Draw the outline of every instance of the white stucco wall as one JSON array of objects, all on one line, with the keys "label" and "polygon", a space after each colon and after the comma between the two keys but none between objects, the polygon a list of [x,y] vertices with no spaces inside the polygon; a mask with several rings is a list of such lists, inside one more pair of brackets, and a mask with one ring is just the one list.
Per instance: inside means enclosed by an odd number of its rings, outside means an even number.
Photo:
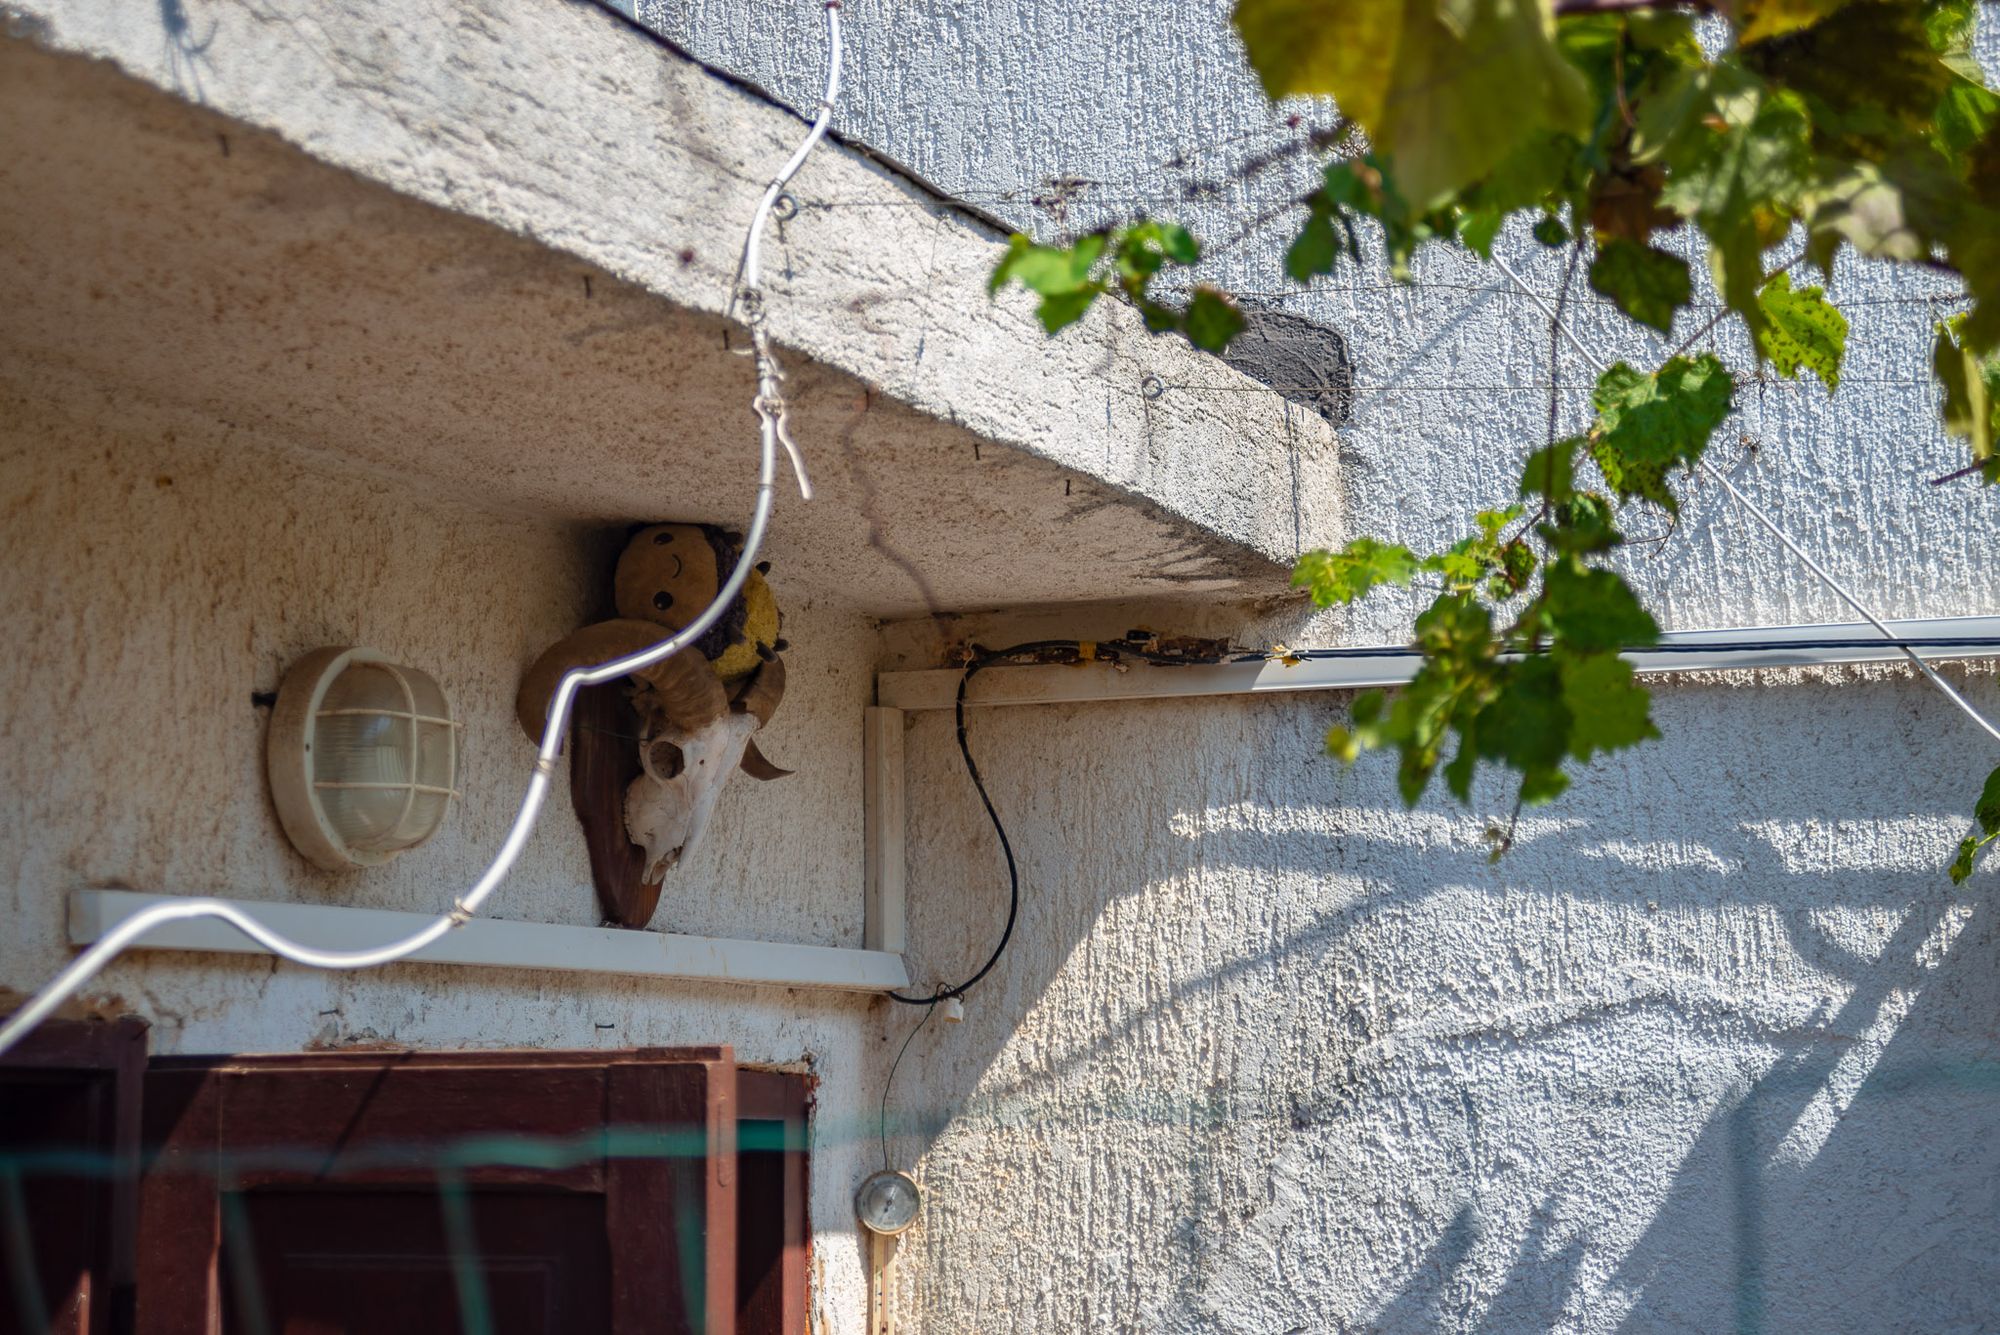
[{"label": "white stucco wall", "polygon": [[[611,559],[600,531],[464,505],[376,474],[339,469],[219,423],[184,417],[175,430],[139,439],[104,426],[110,404],[73,396],[63,408],[11,391],[0,414],[0,569],[6,570],[0,708],[0,988],[28,992],[68,960],[63,913],[68,890],[90,886],[439,911],[484,868],[512,819],[534,755],[511,712],[521,666],[583,618]],[[81,1010],[146,1017],[154,1053],[236,1053],[366,1045],[418,1048],[609,1048],[732,1043],[739,1061],[810,1070],[819,1080],[812,1173],[815,1289],[829,1331],[860,1330],[862,1277],[847,1198],[873,1147],[853,1130],[868,1119],[869,1002],[846,994],[414,964],[332,974],[253,957],[142,953],[126,956],[87,991]],[[859,711],[869,697],[873,632],[853,611],[807,599],[786,602],[791,689],[764,742],[798,773],[772,786],[738,780],[724,794],[711,839],[676,870],[653,927],[709,935],[859,947],[862,936]],[[436,675],[464,723],[464,797],[434,842],[384,867],[338,874],[316,871],[284,839],[263,778],[267,708],[253,703],[301,653],[324,644],[367,644]],[[600,921],[581,839],[561,780],[538,835],[490,905],[494,917],[585,925]]]},{"label": "white stucco wall", "polygon": [[[928,1331],[1975,1331],[1989,1329],[1999,1287],[1995,927],[1984,873],[1956,893],[1938,870],[1966,821],[1967,777],[1991,760],[1925,689],[1897,673],[1853,672],[1831,681],[1773,677],[1660,685],[1655,712],[1669,740],[1593,768],[1561,802],[1525,817],[1515,850],[1489,867],[1481,834],[1505,795],[1487,790],[1471,812],[1436,798],[1406,812],[1385,757],[1348,772],[1318,756],[1319,733],[1345,709],[1333,695],[975,711],[970,741],[1021,859],[1024,910],[1007,958],[955,1027],[934,1022],[916,1037],[896,1087],[897,1149],[926,1182],[930,1204],[909,1256],[906,1297]],[[1005,908],[1001,864],[941,713],[922,715],[910,732],[912,968],[920,979],[957,976],[985,956]],[[1966,674],[1975,700],[2000,708],[2000,683],[1990,671]]]},{"label": "white stucco wall", "polygon": [[[1317,755],[1337,698],[1066,707],[974,715],[973,745],[1023,860],[1024,914],[1010,956],[956,1028],[934,1023],[914,1040],[894,1101],[913,1124],[898,1148],[927,1182],[931,1204],[906,1253],[905,1299],[933,1331],[1981,1331],[2000,1307],[1996,1238],[1996,972],[1989,870],[1955,894],[1941,871],[1994,753],[1943,701],[1904,673],[1870,672],[1662,684],[1656,712],[1668,739],[1595,767],[1491,868],[1479,835],[1503,798],[1402,809],[1382,759],[1346,773]],[[854,49],[840,129],[1022,228],[1062,229],[1034,199],[1058,176],[1086,179],[1067,224],[1149,206],[1219,236],[1299,182],[1283,167],[1207,206],[1174,197],[1287,135],[1242,68],[1221,4],[911,6],[858,0],[846,7]],[[1425,546],[1458,537],[1469,510],[1505,498],[1521,455],[1542,433],[1551,366],[1546,324],[1497,272],[1432,255],[1405,289],[1372,270],[1281,293],[1282,218],[1224,255],[1209,275],[1341,331],[1356,365],[1355,420],[1301,470],[1302,495],[1344,487],[1343,527],[1299,525],[1303,544],[1369,531]],[[1991,614],[2000,496],[1924,483],[1962,460],[1934,425],[1926,362],[1935,287],[1844,264],[1834,288],[1854,327],[1840,395],[1779,383],[1749,388],[1716,458],[1823,561],[1889,615]],[[920,978],[954,978],[983,957],[1004,910],[1002,870],[940,714],[912,728],[911,959]],[[1628,569],[1676,628],[1853,619],[1714,486],[1697,485],[1670,540],[1634,549]],[[808,7],[638,1],[639,16],[697,54],[806,106],[820,66]],[[1238,623],[1294,643],[1371,642],[1401,637],[1415,600],[1391,595],[1345,616]],[[1033,635],[1112,634],[1139,613],[1043,610],[1027,620],[956,627],[994,645]],[[1586,295],[1578,332],[1624,355],[1656,355]],[[1557,259],[1517,236],[1506,252],[1543,294],[1557,287]],[[1591,369],[1562,348],[1564,426],[1581,424]],[[928,626],[892,638],[892,661],[931,665]],[[1992,669],[1954,671],[1988,712],[2000,706]]]}]

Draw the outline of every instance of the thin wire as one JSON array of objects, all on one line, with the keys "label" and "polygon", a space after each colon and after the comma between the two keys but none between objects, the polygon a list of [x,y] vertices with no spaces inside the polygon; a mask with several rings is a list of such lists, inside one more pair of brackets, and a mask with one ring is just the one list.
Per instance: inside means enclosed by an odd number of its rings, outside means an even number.
[{"label": "thin wire", "polygon": [[[777,382],[782,378],[762,342],[760,300],[753,320],[745,315],[759,348],[759,393],[752,406],[760,421],[760,466],[756,497],[741,556],[711,603],[683,630],[646,649],[588,668],[574,668],[562,677],[548,707],[545,731],[516,818],[494,859],[472,888],[424,928],[377,948],[347,951],[320,950],[289,939],[227,901],[203,897],[156,904],[125,919],[74,959],[0,1027],[0,1054],[7,1052],[130,945],[166,923],[211,917],[227,923],[272,953],[310,967],[335,970],[367,969],[411,956],[472,919],[517,862],[540,817],[577,694],[586,687],[620,679],[657,664],[702,637],[736,599],[752,569],[769,520],[776,489],[776,454],[781,441],[798,465],[801,490],[809,497],[797,449],[784,425],[785,404]],[[768,190],[745,241],[743,296],[756,294],[759,232],[769,216],[769,204],[825,133],[831,100],[838,90],[839,23],[837,2],[826,5],[829,46],[828,100],[806,139]]]},{"label": "thin wire", "polygon": [[974,675],[997,660],[1038,648],[1072,646],[1074,641],[1027,643],[979,657],[967,665],[958,682],[955,705],[957,743],[969,775],[993,827],[1006,861],[1009,884],[1009,907],[1002,933],[990,956],[971,977],[953,987],[941,987],[929,996],[917,996],[891,991],[884,994],[891,1000],[911,1005],[934,1005],[947,999],[961,997],[991,972],[1008,945],[1017,920],[1020,897],[1020,882],[1017,862],[1008,837],[970,751],[967,739],[965,709],[967,686]]},{"label": "thin wire", "polygon": [[[2000,743],[2000,731],[1934,670],[1926,660],[1913,649],[1897,640],[1894,632],[1844,584],[1801,547],[1780,524],[1736,487],[1725,474],[1704,456],[1697,460],[1697,466],[1725,490],[1837,595],[1906,656],[1929,681],[1993,739]],[[1548,315],[1554,325],[1588,361],[1602,372],[1609,369],[1609,363],[1582,344],[1548,305],[1497,253],[1492,261]]]},{"label": "thin wire", "polygon": [[881,1097],[878,1129],[884,1170],[890,1169],[891,1163],[888,1147],[887,1118],[887,1108],[894,1080],[903,1058],[915,1036],[929,1023],[941,1003],[941,999],[933,999],[929,1003],[924,1016],[907,1034],[885,1080]]}]

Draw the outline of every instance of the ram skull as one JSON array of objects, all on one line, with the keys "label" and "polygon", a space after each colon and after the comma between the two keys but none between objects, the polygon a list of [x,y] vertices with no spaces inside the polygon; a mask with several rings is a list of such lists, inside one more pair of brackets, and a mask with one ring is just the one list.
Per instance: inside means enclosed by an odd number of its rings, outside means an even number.
[{"label": "ram skull", "polygon": [[[634,674],[631,700],[642,725],[638,742],[643,771],[625,790],[624,817],[628,837],[645,851],[644,881],[653,885],[697,844],[710,821],[726,779],[739,767],[758,779],[773,779],[790,773],[771,764],[757,748],[751,736],[774,714],[786,685],[782,659],[772,656],[730,691],[699,653],[687,649]],[[517,704],[523,728],[535,737],[563,673],[643,650],[661,639],[662,628],[649,622],[617,618],[580,629],[544,654],[524,678]]]}]

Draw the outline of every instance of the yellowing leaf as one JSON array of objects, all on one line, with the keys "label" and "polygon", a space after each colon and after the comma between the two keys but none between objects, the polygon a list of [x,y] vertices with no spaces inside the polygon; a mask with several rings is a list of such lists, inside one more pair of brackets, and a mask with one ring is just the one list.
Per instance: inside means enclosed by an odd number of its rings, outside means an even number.
[{"label": "yellowing leaf", "polygon": [[1739,41],[1746,45],[1811,26],[1841,8],[1848,0],[1737,0],[1731,7],[1739,27]]},{"label": "yellowing leaf", "polygon": [[1788,378],[1796,379],[1801,367],[1818,377],[1830,392],[1837,389],[1848,326],[1845,316],[1824,298],[1823,290],[1816,286],[1794,290],[1786,274],[1775,275],[1765,286],[1759,298],[1767,318],[1755,334],[1758,351]]},{"label": "yellowing leaf", "polygon": [[1239,0],[1232,19],[1268,95],[1331,94],[1343,115],[1366,131],[1376,154],[1387,163],[1397,191],[1420,214],[1481,176],[1531,135],[1547,128],[1585,135],[1593,107],[1584,79],[1555,48],[1549,0]]}]

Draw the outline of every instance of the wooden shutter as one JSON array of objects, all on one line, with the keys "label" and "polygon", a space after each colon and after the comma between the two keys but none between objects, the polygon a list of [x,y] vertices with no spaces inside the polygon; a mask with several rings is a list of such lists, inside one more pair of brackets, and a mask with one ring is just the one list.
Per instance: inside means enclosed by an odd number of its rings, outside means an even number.
[{"label": "wooden shutter", "polygon": [[132,1198],[137,1159],[140,1083],[146,1056],[146,1024],[134,1018],[107,1022],[46,1022],[0,1060],[0,1156],[76,1151],[96,1159],[98,1172],[74,1175],[39,1168],[0,1183],[0,1333],[33,1328],[36,1335],[104,1335],[123,1326],[120,1315],[129,1305],[133,1272]]},{"label": "wooden shutter", "polygon": [[[251,1328],[256,1307],[281,1331],[284,1302],[333,1305],[311,1319],[337,1327],[371,1284],[411,1321],[418,1303],[436,1303],[464,1318],[484,1298],[494,1331],[552,1331],[599,1325],[621,1334],[733,1335],[735,1305],[735,1069],[728,1048],[600,1053],[333,1054],[159,1061],[146,1081],[145,1142],[158,1153],[141,1180],[137,1330],[161,1335]],[[476,1292],[440,1289],[451,1199],[462,1199],[475,1242],[486,1228],[497,1252],[481,1259]],[[315,1201],[348,1213],[351,1224],[338,1237],[315,1219]],[[440,1182],[462,1187],[462,1197],[439,1195]]]}]

